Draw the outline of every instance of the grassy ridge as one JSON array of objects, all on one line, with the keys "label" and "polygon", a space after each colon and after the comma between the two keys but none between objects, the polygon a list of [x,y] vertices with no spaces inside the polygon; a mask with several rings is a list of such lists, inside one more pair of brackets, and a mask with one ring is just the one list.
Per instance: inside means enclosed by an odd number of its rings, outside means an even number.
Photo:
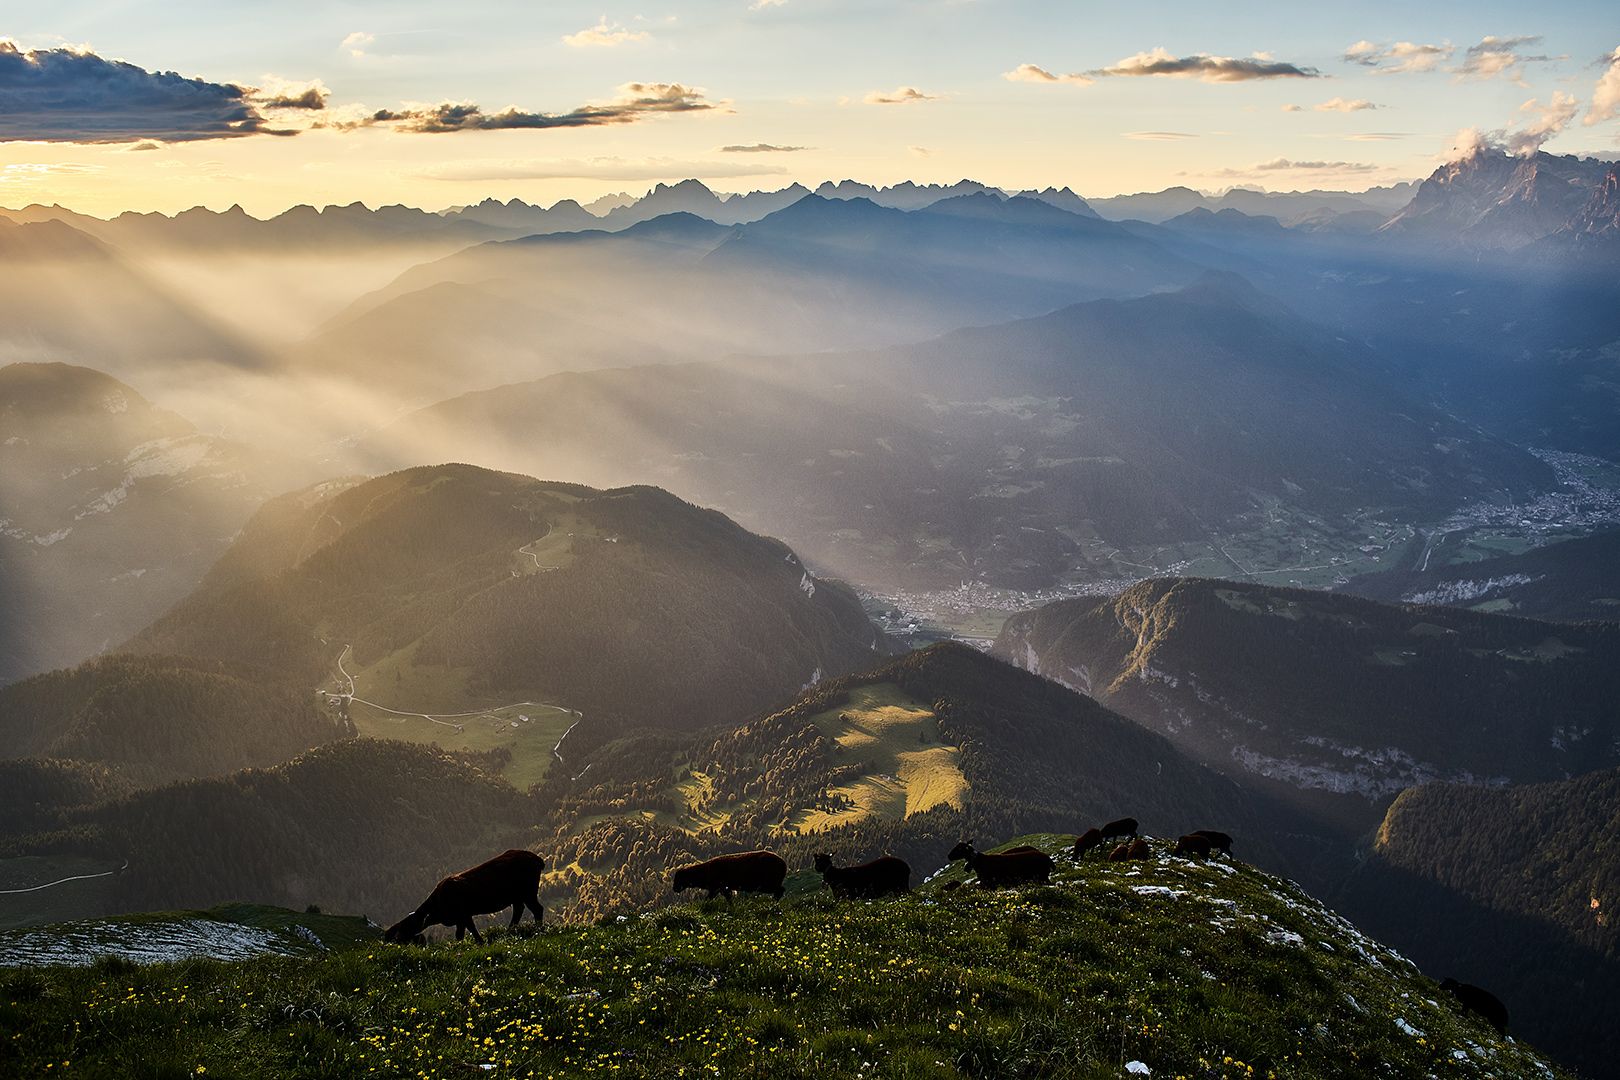
[{"label": "grassy ridge", "polygon": [[[1162,856],[1149,864],[1061,864],[1053,887],[994,893],[963,887],[959,865],[904,900],[841,905],[819,890],[778,902],[758,898],[672,907],[598,925],[422,949],[366,946],[318,959],[56,969],[13,974],[0,984],[0,1073],[96,1076],[490,1076],[1029,1076],[1118,1077],[1129,1062],[1142,1062],[1158,1077],[1559,1076],[1531,1052],[1459,1011],[1407,962],[1368,939],[1292,886],[1243,866],[1201,865]],[[1059,837],[1022,837],[1056,851]]]}]

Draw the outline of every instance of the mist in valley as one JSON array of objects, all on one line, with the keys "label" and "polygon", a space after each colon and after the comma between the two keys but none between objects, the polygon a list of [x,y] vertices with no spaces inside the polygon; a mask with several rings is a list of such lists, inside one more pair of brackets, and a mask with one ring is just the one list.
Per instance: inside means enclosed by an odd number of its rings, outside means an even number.
[{"label": "mist in valley", "polygon": [[[829,140],[731,141],[687,158],[459,159],[467,144],[732,122],[746,106],[686,83],[626,83],[569,111],[341,102],[324,81],[186,85],[223,107],[150,133],[108,101],[93,131],[19,119],[56,106],[6,77],[170,79],[84,47],[27,49],[0,37],[0,144],[133,156],[132,186],[165,154],[175,193],[146,186],[123,213],[10,198],[38,175],[88,185],[102,174],[58,164],[0,173],[0,423],[0,936],[70,919],[237,903],[364,913],[386,926],[445,874],[509,847],[540,853],[548,925],[609,926],[671,904],[670,868],[753,847],[780,852],[790,866],[785,910],[823,903],[814,857],[910,859],[927,905],[953,903],[959,841],[1051,847],[1063,870],[1048,892],[1091,905],[1114,874],[1284,875],[1426,965],[1498,987],[1522,1035],[1583,1076],[1611,1077],[1617,1044],[1581,988],[1617,985],[1613,859],[1601,845],[1620,757],[1611,699],[1620,649],[1620,165],[1577,139],[1619,118],[1620,58],[1580,102],[1560,88],[1419,155],[1394,130],[1336,135],[1377,163],[1314,154],[1216,163],[1185,113],[1122,138],[1166,153],[1148,191],[1008,159],[992,179],[946,181],[920,143],[882,183],[816,176]],[[996,80],[995,93],[1109,94],[1142,80],[1236,94],[1362,77],[1375,89],[1432,74],[1472,94],[1566,64],[1527,38],[1484,37],[1477,46],[1357,43],[1326,61],[1153,52],[1074,72],[1025,63]],[[369,202],[151,212],[193,190],[191,144],[314,147],[302,170],[339,190],[362,166],[321,155],[398,138]],[[1402,117],[1370,96],[1266,101],[1267,125]],[[972,107],[966,93],[906,85],[839,99],[836,116]],[[343,60],[391,87],[410,58],[384,35],[344,31]],[[576,52],[651,45],[675,26],[602,21],[555,46]],[[1149,850],[1122,870],[1069,844],[1110,819]],[[1256,870],[1188,863],[1194,825],[1232,841]],[[280,206],[298,185],[244,169],[244,202]]]}]

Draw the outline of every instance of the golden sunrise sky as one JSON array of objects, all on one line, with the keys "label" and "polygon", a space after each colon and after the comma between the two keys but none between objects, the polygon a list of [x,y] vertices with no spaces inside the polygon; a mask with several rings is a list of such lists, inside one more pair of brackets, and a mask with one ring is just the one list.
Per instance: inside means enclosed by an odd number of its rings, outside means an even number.
[{"label": "golden sunrise sky", "polygon": [[851,178],[876,183],[976,180],[1011,188],[1069,185],[1088,196],[1170,187],[1361,188],[1429,174],[1463,129],[1552,151],[1614,154],[1620,147],[1620,21],[1607,3],[1301,4],[1149,2],[1127,6],[1029,0],[693,0],[658,4],[372,2],[251,4],[222,0],[163,3],[62,0],[5,5],[0,46],[0,206],[58,202],[94,214],[239,204],[260,217],[299,203],[402,202],[435,209],[494,196],[550,204],[696,176],[721,191]]}]

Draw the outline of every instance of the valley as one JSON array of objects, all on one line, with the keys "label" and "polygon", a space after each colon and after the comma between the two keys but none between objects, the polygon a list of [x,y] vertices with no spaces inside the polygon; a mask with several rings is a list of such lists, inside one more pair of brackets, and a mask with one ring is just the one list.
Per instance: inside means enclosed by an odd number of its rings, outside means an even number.
[{"label": "valley", "polygon": [[[1569,13],[1539,12],[1522,27],[1364,11],[1348,46],[1306,12],[1188,12],[1181,52],[1073,16],[982,5],[885,10],[766,2],[728,13],[483,12],[453,35],[415,13],[298,12],[300,36],[254,61],[263,85],[228,83],[0,35],[0,196],[0,361],[0,1074],[359,1076],[1157,1077],[1614,1077],[1620,720],[1620,168],[1599,147],[1620,118],[1620,50],[1597,65]],[[229,2],[172,31],[176,63],[236,70],[280,29],[206,36]],[[129,4],[58,20],[135,51],[151,33],[113,33]],[[805,41],[824,46],[815,80],[781,84]],[[515,893],[539,925],[498,928]],[[977,76],[950,50],[972,24]],[[1108,840],[1082,858],[1072,844],[1110,821]],[[476,918],[489,941],[448,940]],[[708,879],[711,900],[671,888]]]}]

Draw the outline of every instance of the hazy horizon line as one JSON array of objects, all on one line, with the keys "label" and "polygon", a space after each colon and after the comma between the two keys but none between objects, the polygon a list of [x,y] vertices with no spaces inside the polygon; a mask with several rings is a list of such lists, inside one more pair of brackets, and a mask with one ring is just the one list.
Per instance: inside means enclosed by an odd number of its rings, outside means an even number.
[{"label": "hazy horizon line", "polygon": [[950,182],[921,182],[908,179],[885,185],[846,177],[836,180],[829,179],[810,185],[797,180],[777,188],[718,189],[695,176],[656,182],[638,195],[631,190],[609,193],[593,199],[561,198],[547,205],[517,196],[502,198],[492,194],[476,200],[447,204],[436,209],[404,202],[370,203],[361,198],[345,203],[330,202],[319,205],[309,202],[291,203],[264,216],[245,210],[239,200],[220,205],[201,203],[174,212],[129,207],[106,216],[83,211],[61,203],[33,201],[17,206],[0,206],[0,213],[18,213],[34,208],[55,209],[109,223],[124,215],[158,216],[172,220],[182,214],[199,209],[222,215],[238,209],[251,219],[265,223],[305,206],[320,212],[357,206],[371,212],[397,207],[443,216],[492,201],[505,206],[515,202],[546,211],[569,201],[602,219],[607,215],[592,212],[587,207],[606,200],[626,197],[636,204],[652,195],[659,187],[671,188],[695,181],[725,202],[755,194],[776,194],[798,186],[813,194],[826,185],[856,184],[883,192],[911,183],[914,187],[946,189],[963,184],[975,184],[1011,197],[1026,192],[1067,189],[1086,202],[1155,195],[1174,190],[1187,190],[1206,198],[1219,198],[1241,190],[1269,196],[1304,195],[1318,193],[1357,195],[1421,182],[1425,177],[1412,176],[1360,187],[1316,187],[1270,188],[1257,184],[1236,184],[1218,187],[1198,187],[1188,184],[1172,184],[1153,190],[1123,191],[1108,195],[1076,192],[1070,184],[1049,183],[1045,185],[1011,188],[987,183],[966,177]]}]

